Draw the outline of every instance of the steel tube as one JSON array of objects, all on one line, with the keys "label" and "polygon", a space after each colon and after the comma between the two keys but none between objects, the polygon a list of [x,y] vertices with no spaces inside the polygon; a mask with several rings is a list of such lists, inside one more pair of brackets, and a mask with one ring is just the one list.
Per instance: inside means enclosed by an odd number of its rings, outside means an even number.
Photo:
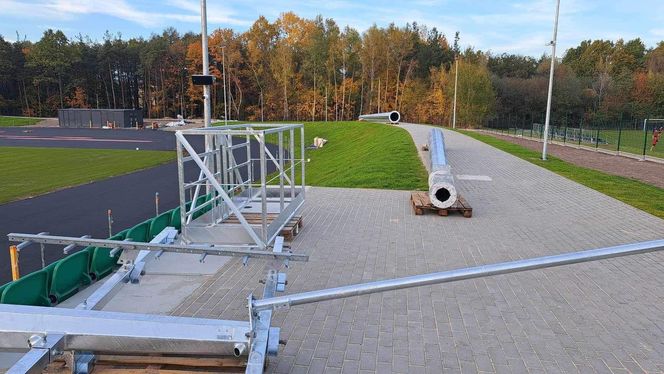
[{"label": "steel tube", "polygon": [[429,139],[430,171],[428,180],[429,184],[429,197],[432,204],[439,208],[447,208],[453,205],[457,199],[457,192],[454,183],[454,178],[451,171],[451,168],[447,161],[446,155],[444,138],[442,130],[438,128],[434,128],[430,130]]},{"label": "steel tube", "polygon": [[392,111],[390,112],[376,113],[374,114],[360,115],[358,120],[364,121],[396,124],[400,122],[400,113],[397,111]]},{"label": "steel tube", "polygon": [[276,253],[264,250],[256,250],[254,245],[247,245],[247,244],[227,246],[218,246],[210,247],[206,245],[187,245],[169,244],[151,243],[128,241],[118,241],[105,239],[83,238],[59,236],[16,233],[11,233],[7,235],[10,241],[21,241],[27,239],[40,243],[61,245],[74,244],[81,246],[88,246],[108,248],[112,248],[117,247],[128,250],[138,250],[159,251],[192,254],[203,254],[234,257],[242,257],[247,256],[256,258],[285,259],[296,261],[308,261],[308,255],[284,252],[282,253]]},{"label": "steel tube", "polygon": [[524,271],[599,260],[622,256],[647,253],[664,249],[664,239],[657,240],[555,255],[499,263],[413,276],[339,287],[258,300],[253,301],[253,309],[257,311],[262,310],[310,303],[394,290],[456,281]]}]

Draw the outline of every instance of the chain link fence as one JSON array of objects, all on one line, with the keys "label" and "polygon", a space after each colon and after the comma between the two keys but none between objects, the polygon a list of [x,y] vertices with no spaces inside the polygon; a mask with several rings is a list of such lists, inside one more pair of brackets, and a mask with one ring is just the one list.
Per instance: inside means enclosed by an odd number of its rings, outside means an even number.
[{"label": "chain link fence", "polygon": [[[581,121],[561,121],[550,126],[549,140],[558,144],[592,149],[619,154],[632,154],[642,159],[651,158],[656,158],[664,160],[664,119],[650,118],[611,121],[597,121],[585,124]],[[521,118],[515,118],[501,117],[488,120],[483,127],[486,130],[542,141],[544,130],[543,121],[529,121],[527,117]]]}]

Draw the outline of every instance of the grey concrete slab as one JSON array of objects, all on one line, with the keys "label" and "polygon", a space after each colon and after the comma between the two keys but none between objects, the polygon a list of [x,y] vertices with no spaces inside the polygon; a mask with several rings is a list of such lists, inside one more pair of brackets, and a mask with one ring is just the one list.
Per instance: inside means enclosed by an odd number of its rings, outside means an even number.
[{"label": "grey concrete slab", "polygon": [[152,255],[146,259],[145,274],[150,275],[213,275],[224,265],[229,261],[229,257],[211,255],[206,257],[203,263],[200,262],[200,256],[192,254],[164,253],[157,260]]},{"label": "grey concrete slab", "polygon": [[148,274],[142,278],[140,283],[136,284],[127,283],[120,286],[117,293],[102,309],[106,311],[111,311],[137,313],[158,314],[167,315],[194,291],[204,283],[209,276],[203,275],[177,275],[155,274]]},{"label": "grey concrete slab", "polygon": [[[434,286],[423,287],[300,306],[276,312],[273,320],[287,341],[278,358],[270,360],[269,372],[289,372],[295,370],[323,371],[404,372],[570,372],[587,371],[604,372],[661,371],[664,366],[664,279],[664,252]],[[645,240],[661,238],[664,221],[625,204],[458,133],[446,132],[448,155],[456,174],[489,176],[492,181],[458,180],[458,188],[475,208],[471,220],[455,214],[444,218],[434,215],[414,216],[407,191],[325,188],[310,188],[304,213],[304,228],[293,243],[293,250],[310,254],[309,263],[292,263],[288,271],[288,294],[349,284]],[[244,268],[238,260],[231,260],[172,312],[181,315],[246,320],[246,295],[261,294],[264,263],[254,259]],[[418,127],[413,131],[425,134],[427,129]]]}]

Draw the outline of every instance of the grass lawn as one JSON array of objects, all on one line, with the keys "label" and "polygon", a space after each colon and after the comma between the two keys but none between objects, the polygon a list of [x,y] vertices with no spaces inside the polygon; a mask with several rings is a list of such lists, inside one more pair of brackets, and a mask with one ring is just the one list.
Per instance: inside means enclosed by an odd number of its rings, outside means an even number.
[{"label": "grass lawn", "polygon": [[[347,121],[349,122],[303,122],[305,126],[305,145],[313,144],[313,137],[321,137],[329,140],[322,149],[306,150],[306,158],[310,160],[306,166],[306,184],[315,186],[369,188],[408,190],[427,188],[427,173],[418,155],[416,147],[409,133],[404,129],[387,125],[363,122]],[[271,135],[266,138],[269,143],[277,143],[277,135]],[[296,131],[296,149],[299,150],[300,134]],[[284,145],[289,142],[284,137]],[[297,151],[295,157],[300,157]],[[292,121],[288,123],[299,123]]]},{"label": "grass lawn", "polygon": [[0,116],[0,127],[21,126],[34,125],[42,120],[41,118],[25,117]]},{"label": "grass lawn", "polygon": [[506,141],[471,131],[460,131],[464,134],[537,165],[549,170],[576,182],[605,194],[658,217],[664,218],[664,189],[659,188],[633,179],[612,175],[591,169],[580,167],[548,155],[548,161],[542,161],[540,153]]},{"label": "grass lawn", "polygon": [[0,203],[34,196],[61,189],[131,172],[164,163],[175,158],[175,152],[157,151],[111,150],[54,148],[10,147],[0,147],[0,175],[2,175],[2,188],[0,188]]},{"label": "grass lawn", "polygon": [[336,187],[356,187],[406,190],[427,188],[427,173],[418,155],[416,146],[407,130],[388,125],[362,122],[313,122],[305,124],[305,134],[306,144],[312,144],[314,136],[327,139],[328,143],[321,149],[306,151],[306,157],[310,160],[306,169],[306,183],[310,185]]}]

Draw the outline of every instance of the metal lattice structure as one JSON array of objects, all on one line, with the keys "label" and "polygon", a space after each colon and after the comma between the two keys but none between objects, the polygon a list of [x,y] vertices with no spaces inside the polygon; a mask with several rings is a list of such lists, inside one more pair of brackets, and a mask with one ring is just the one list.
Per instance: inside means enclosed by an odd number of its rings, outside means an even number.
[{"label": "metal lattice structure", "polygon": [[[299,154],[304,156],[304,127],[300,124],[242,124],[180,131],[176,132],[182,235],[187,243],[209,243],[219,246],[243,247],[265,249],[276,238],[286,223],[301,209],[305,196],[305,164],[302,158],[296,159],[296,136],[300,137]],[[207,151],[197,152],[189,140],[195,136],[204,137]],[[197,180],[185,181],[185,168],[192,164],[199,171]],[[261,223],[250,223],[245,214],[259,214]],[[240,224],[225,224],[226,220],[232,215]],[[299,167],[300,184],[296,185],[296,171]],[[275,171],[272,175],[268,175],[268,166],[272,166]],[[271,151],[267,138],[275,145]],[[201,200],[201,196],[209,197]],[[241,155],[243,160],[238,162]]]}]

